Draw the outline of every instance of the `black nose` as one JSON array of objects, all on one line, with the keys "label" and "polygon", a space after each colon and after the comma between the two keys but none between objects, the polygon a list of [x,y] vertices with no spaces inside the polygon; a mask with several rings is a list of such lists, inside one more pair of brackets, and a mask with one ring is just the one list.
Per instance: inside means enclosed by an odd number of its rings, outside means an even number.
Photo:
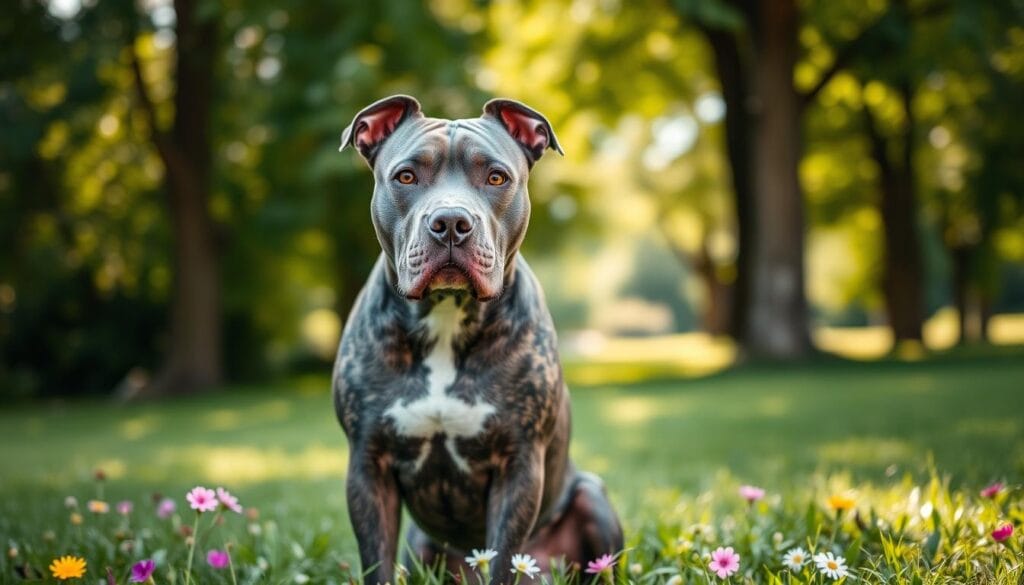
[{"label": "black nose", "polygon": [[427,226],[432,236],[441,243],[446,245],[450,243],[456,246],[461,245],[470,235],[474,228],[473,219],[468,210],[460,207],[446,207],[437,209],[431,213],[427,220]]}]

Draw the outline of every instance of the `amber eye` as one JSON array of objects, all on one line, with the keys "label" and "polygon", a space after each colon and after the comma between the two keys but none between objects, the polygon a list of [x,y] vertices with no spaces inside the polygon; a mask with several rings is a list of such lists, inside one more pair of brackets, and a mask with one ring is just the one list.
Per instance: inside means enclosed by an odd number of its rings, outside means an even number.
[{"label": "amber eye", "polygon": [[488,179],[488,184],[495,186],[499,186],[505,184],[509,180],[507,176],[503,173],[499,171],[494,171],[489,174]]},{"label": "amber eye", "polygon": [[416,175],[411,171],[407,170],[403,170],[398,173],[395,178],[399,183],[407,185],[412,184],[416,181]]}]

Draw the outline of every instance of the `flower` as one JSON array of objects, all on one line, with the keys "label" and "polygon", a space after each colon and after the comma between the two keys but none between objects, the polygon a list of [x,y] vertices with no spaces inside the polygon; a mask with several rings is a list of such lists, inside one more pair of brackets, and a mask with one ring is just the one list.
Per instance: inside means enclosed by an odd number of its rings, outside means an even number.
[{"label": "flower", "polygon": [[536,560],[528,554],[517,554],[512,557],[511,561],[512,567],[511,572],[515,573],[519,573],[533,579],[536,574],[540,572],[540,568],[536,564]]},{"label": "flower", "polygon": [[799,572],[807,561],[808,557],[808,553],[800,547],[792,548],[783,556],[783,564],[794,573]]},{"label": "flower", "polygon": [[130,501],[122,501],[117,504],[116,508],[118,513],[125,516],[131,514],[133,507],[133,503]]},{"label": "flower", "polygon": [[103,501],[99,500],[89,500],[87,504],[87,509],[91,512],[95,514],[105,514],[109,512],[109,504]]},{"label": "flower", "polygon": [[230,561],[229,555],[226,551],[216,550],[210,550],[207,555],[207,561],[210,566],[216,569],[222,569],[228,566]]},{"label": "flower", "polygon": [[65,498],[64,503],[65,507],[69,509],[76,509],[78,506],[78,501],[76,497],[72,495],[70,495]]},{"label": "flower", "polygon": [[217,487],[216,492],[217,498],[224,507],[236,513],[242,514],[242,506],[238,503],[238,499],[222,487]]},{"label": "flower", "polygon": [[675,574],[666,581],[666,585],[682,585],[682,578],[680,574]]},{"label": "flower", "polygon": [[297,573],[294,578],[294,582],[301,585],[310,582],[310,577],[303,573]]},{"label": "flower", "polygon": [[149,580],[155,569],[155,561],[148,559],[135,563],[131,568],[131,572],[130,581],[136,583],[143,583]]},{"label": "flower", "polygon": [[739,495],[749,503],[753,503],[761,499],[765,496],[765,490],[761,488],[749,485],[744,485],[739,487]]},{"label": "flower", "polygon": [[708,566],[711,571],[717,574],[718,577],[724,579],[736,572],[739,568],[740,557],[731,546],[724,548],[720,547],[711,554],[711,561]]},{"label": "flower", "polygon": [[497,555],[497,551],[490,549],[479,550],[473,548],[471,556],[465,557],[466,562],[474,569],[486,570],[489,566],[490,561],[494,559]]},{"label": "flower", "polygon": [[72,525],[81,525],[83,521],[83,517],[79,512],[74,512],[70,514],[69,519]]},{"label": "flower", "polygon": [[171,498],[165,498],[159,502],[156,513],[159,518],[164,519],[169,518],[176,510],[176,503]]},{"label": "flower", "polygon": [[640,563],[631,563],[628,568],[631,575],[635,576],[639,576],[643,571],[643,565]]},{"label": "flower", "polygon": [[841,556],[836,556],[831,552],[821,553],[814,556],[813,559],[819,570],[827,576],[834,580],[847,577],[849,573],[845,563],[845,559]]},{"label": "flower", "polygon": [[981,490],[980,494],[982,497],[991,499],[998,495],[1004,488],[1004,484],[1001,482],[996,482]]},{"label": "flower", "polygon": [[49,568],[54,577],[61,580],[65,580],[73,578],[80,578],[86,573],[86,562],[83,558],[72,556],[63,556],[52,561]]},{"label": "flower", "polygon": [[609,554],[604,554],[604,555],[595,560],[588,562],[587,566],[586,573],[595,574],[606,572],[610,572],[616,562],[614,557]]},{"label": "flower", "polygon": [[990,532],[992,537],[996,542],[1002,542],[1006,540],[1013,534],[1014,528],[1012,524],[1007,523]]},{"label": "flower", "polygon": [[853,508],[856,502],[853,497],[843,494],[834,494],[827,499],[827,506],[838,512]]},{"label": "flower", "polygon": [[201,486],[197,486],[190,491],[186,496],[191,508],[200,512],[211,512],[217,509],[218,503],[216,493],[212,490]]}]

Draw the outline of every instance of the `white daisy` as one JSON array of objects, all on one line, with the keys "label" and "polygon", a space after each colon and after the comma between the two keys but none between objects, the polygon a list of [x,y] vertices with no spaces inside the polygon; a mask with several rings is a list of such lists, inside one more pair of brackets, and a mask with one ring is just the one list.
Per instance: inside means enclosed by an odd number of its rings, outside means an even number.
[{"label": "white daisy", "polygon": [[849,573],[845,563],[845,559],[840,556],[836,556],[831,552],[821,553],[814,556],[813,559],[819,570],[827,576],[834,580],[846,577]]},{"label": "white daisy", "polygon": [[536,560],[528,554],[517,554],[512,557],[511,561],[512,567],[511,572],[515,573],[519,573],[533,579],[536,574],[540,572],[540,568],[536,564]]},{"label": "white daisy", "polygon": [[808,553],[800,547],[792,548],[783,556],[783,564],[794,573],[799,572],[806,563],[808,559]]},{"label": "white daisy", "polygon": [[473,549],[470,556],[465,557],[466,562],[473,568],[476,569],[486,570],[489,565],[490,561],[494,559],[497,555],[497,551],[490,549],[482,549],[484,550]]}]

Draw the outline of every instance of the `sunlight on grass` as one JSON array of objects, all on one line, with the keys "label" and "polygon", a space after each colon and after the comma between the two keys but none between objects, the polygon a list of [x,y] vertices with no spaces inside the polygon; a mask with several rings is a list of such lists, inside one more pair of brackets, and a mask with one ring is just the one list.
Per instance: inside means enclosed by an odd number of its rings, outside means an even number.
[{"label": "sunlight on grass", "polygon": [[1006,314],[996,315],[992,317],[989,323],[989,329],[990,341],[995,344],[1002,345],[1009,345],[1024,344],[1024,313],[1018,314]]},{"label": "sunlight on grass", "polygon": [[289,452],[282,449],[261,449],[245,446],[219,446],[203,445],[165,449],[158,456],[159,468],[192,469],[192,476],[198,481],[236,485],[242,485],[287,479],[296,481],[330,477],[343,478],[347,465],[347,450],[340,446],[330,447],[319,444],[313,444],[298,452]]},{"label": "sunlight on grass", "polygon": [[[820,327],[815,329],[812,336],[816,346],[824,351],[850,359],[871,360],[882,358],[893,350],[893,338],[891,330],[885,325],[862,327]],[[936,312],[924,325],[923,334],[925,345],[929,350],[938,351],[950,349],[956,344],[959,328],[957,311],[949,306]],[[991,317],[989,325],[990,342],[997,345],[1007,345],[1024,344],[1024,314],[1004,314]],[[897,357],[906,361],[918,360],[926,355],[922,347],[904,346],[897,351]]]},{"label": "sunlight on grass", "polygon": [[919,454],[913,445],[905,440],[892,438],[870,437],[853,437],[828,443],[818,447],[818,454],[824,462],[846,465],[869,465],[885,467],[895,463],[904,463],[914,461]]},{"label": "sunlight on grass", "polygon": [[120,433],[123,438],[130,441],[139,440],[151,434],[159,428],[159,417],[150,414],[129,418],[120,423]]},{"label": "sunlight on grass", "polygon": [[646,337],[609,337],[596,332],[586,332],[577,335],[565,344],[562,351],[567,380],[570,384],[591,385],[606,383],[628,383],[659,378],[703,376],[720,371],[735,363],[736,349],[731,340],[709,336],[704,333],[691,333]]}]

